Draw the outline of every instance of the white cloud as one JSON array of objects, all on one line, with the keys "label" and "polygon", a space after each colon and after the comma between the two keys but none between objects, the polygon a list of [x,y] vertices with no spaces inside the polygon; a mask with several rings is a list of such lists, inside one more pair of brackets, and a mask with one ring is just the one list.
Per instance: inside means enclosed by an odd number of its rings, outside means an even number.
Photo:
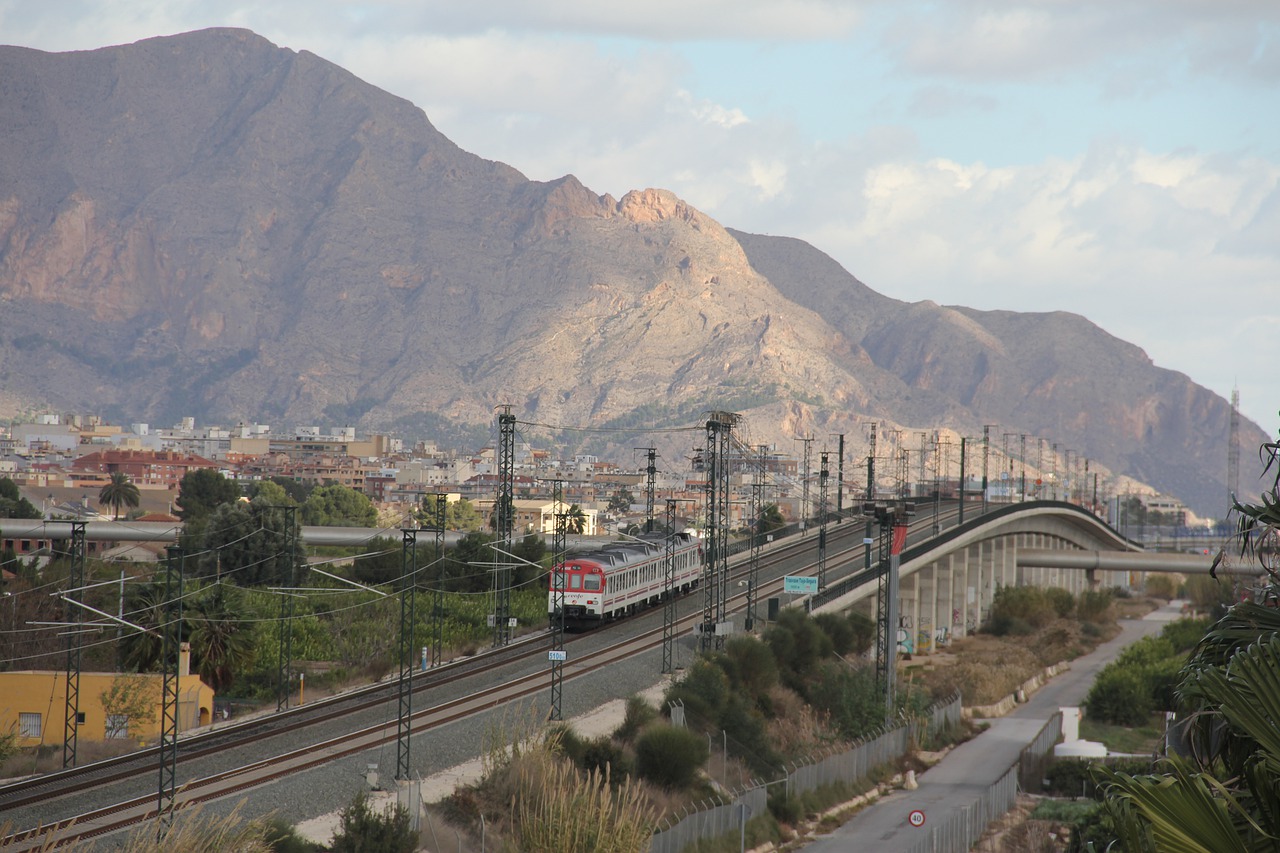
[{"label": "white cloud", "polygon": [[[1073,310],[1145,348],[1160,365],[1179,369],[1224,395],[1238,377],[1248,413],[1274,429],[1280,388],[1236,367],[1241,361],[1279,365],[1280,205],[1274,91],[1280,80],[1280,4],[1255,0],[853,0],[718,0],[629,4],[581,0],[525,0],[235,3],[188,0],[67,0],[54,5],[0,0],[0,38],[46,50],[82,49],[214,25],[245,26],[290,49],[307,49],[424,108],[432,122],[462,147],[544,181],[571,172],[600,193],[665,186],[733,228],[806,238],[873,287],[894,297],[1017,310]],[[839,42],[849,64],[799,83],[784,66],[756,76],[765,98],[731,84],[739,69],[701,66],[705,43],[734,40],[763,44]],[[1151,104],[1157,96],[1168,113],[1137,121],[1175,126],[1178,136],[1136,136],[1116,115]],[[1022,141],[1022,130],[1070,127],[1070,140],[1036,149]],[[1212,90],[1219,113],[1190,98],[1193,84]],[[807,121],[789,108],[810,95],[819,108]],[[946,145],[951,133],[974,141],[967,154]],[[856,116],[834,132],[820,122],[828,117]],[[1226,125],[1239,137],[1199,135]]]}]

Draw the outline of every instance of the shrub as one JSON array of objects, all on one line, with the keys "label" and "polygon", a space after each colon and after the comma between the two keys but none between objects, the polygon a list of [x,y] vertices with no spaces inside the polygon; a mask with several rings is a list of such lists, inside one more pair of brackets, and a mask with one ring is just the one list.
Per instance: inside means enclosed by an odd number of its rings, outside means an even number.
[{"label": "shrub", "polygon": [[335,853],[412,853],[417,847],[418,842],[417,833],[412,830],[408,810],[398,802],[386,813],[378,813],[371,808],[364,792],[360,792],[352,802],[339,813],[339,826],[329,847]]},{"label": "shrub", "polygon": [[1161,636],[1147,636],[1139,639],[1123,649],[1113,662],[1121,666],[1147,667],[1173,657],[1175,653],[1171,641]]},{"label": "shrub", "polygon": [[803,694],[811,674],[821,661],[831,654],[831,640],[806,613],[789,608],[781,613],[778,620],[765,632],[764,639],[774,653],[782,681],[788,686]]},{"label": "shrub", "polygon": [[630,742],[642,728],[657,718],[657,711],[639,696],[632,696],[627,699],[624,720],[615,732],[614,736],[625,743]]},{"label": "shrub", "polygon": [[1053,607],[1055,612],[1059,618],[1068,618],[1075,609],[1076,604],[1075,597],[1066,589],[1059,587],[1051,587],[1044,590],[1045,595]]},{"label": "shrub", "polygon": [[606,734],[584,743],[581,760],[575,764],[586,773],[595,772],[610,779],[616,784],[626,779],[632,771],[632,764],[627,754]]},{"label": "shrub", "polygon": [[1126,726],[1136,726],[1146,722],[1153,710],[1153,700],[1148,682],[1141,671],[1135,668],[1118,666],[1113,663],[1104,668],[1098,675],[1085,700],[1088,716],[1096,720]]},{"label": "shrub", "polygon": [[1163,629],[1160,636],[1168,640],[1176,652],[1183,653],[1188,652],[1196,646],[1208,630],[1211,622],[1206,618],[1193,619],[1189,618],[1183,618],[1167,623]]},{"label": "shrub", "polygon": [[1234,602],[1233,585],[1215,580],[1205,575],[1192,575],[1185,580],[1186,595],[1196,610],[1207,613],[1211,621],[1216,622],[1225,615],[1226,611]]},{"label": "shrub", "polygon": [[1036,587],[1001,587],[997,589],[983,630],[999,637],[1011,633],[1025,635],[1050,623],[1057,616],[1054,606],[1044,591]]},{"label": "shrub", "polygon": [[688,788],[694,781],[700,767],[708,760],[709,752],[705,738],[686,729],[663,724],[652,726],[640,735],[636,744],[636,775],[668,790]]},{"label": "shrub", "polygon": [[877,629],[875,621],[866,615],[858,612],[850,612],[847,618],[854,633],[854,640],[850,651],[854,654],[861,655],[868,653],[876,637]]},{"label": "shrub", "polygon": [[836,613],[822,613],[814,617],[814,622],[830,640],[833,652],[837,655],[842,656],[848,655],[852,649],[855,637],[852,627],[847,619]]},{"label": "shrub", "polygon": [[816,711],[826,714],[842,736],[851,739],[858,738],[883,724],[886,716],[883,695],[878,688],[873,670],[869,667],[851,669],[842,663],[830,662],[821,669],[811,688],[810,702]]},{"label": "shrub", "polygon": [[1173,576],[1161,573],[1159,574],[1148,574],[1144,584],[1144,591],[1147,596],[1168,600],[1176,596],[1179,585]]},{"label": "shrub", "polygon": [[767,695],[778,681],[778,666],[772,650],[757,638],[745,634],[729,638],[722,655],[717,656],[717,661],[725,670],[734,689],[743,691],[755,701]]},{"label": "shrub", "polygon": [[680,681],[672,685],[665,694],[664,707],[676,701],[683,702],[687,714],[693,719],[708,725],[719,719],[721,712],[728,700],[730,690],[727,677],[721,668],[706,660],[699,660],[693,664]]},{"label": "shrub", "polygon": [[1083,622],[1102,623],[1110,620],[1113,597],[1112,590],[1087,591],[1081,593],[1076,605],[1076,615]]},{"label": "shrub", "polygon": [[779,761],[768,740],[765,722],[761,714],[751,708],[743,698],[735,696],[727,705],[721,718],[721,726],[728,738],[731,753],[745,760],[754,772],[760,775],[771,775],[778,771]]},{"label": "shrub", "polygon": [[1149,666],[1144,673],[1147,680],[1155,709],[1163,711],[1176,711],[1178,705],[1177,690],[1182,677],[1183,659],[1176,657],[1172,657]]},{"label": "shrub", "polygon": [[272,853],[314,853],[323,849],[321,846],[302,837],[292,825],[280,818],[273,818],[268,821],[265,840],[270,846]]}]

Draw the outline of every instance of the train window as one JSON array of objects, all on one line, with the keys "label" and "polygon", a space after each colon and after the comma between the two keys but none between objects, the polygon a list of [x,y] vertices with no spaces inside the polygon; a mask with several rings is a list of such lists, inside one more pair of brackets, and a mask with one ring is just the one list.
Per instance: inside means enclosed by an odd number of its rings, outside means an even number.
[{"label": "train window", "polygon": [[558,570],[554,572],[552,590],[562,589],[566,588],[565,572],[562,570]]},{"label": "train window", "polygon": [[574,590],[578,590],[582,588],[582,584],[583,576],[576,573],[570,576],[570,588]]},{"label": "train window", "polygon": [[600,576],[596,574],[587,574],[583,576],[584,583],[583,588],[587,591],[598,591],[601,589]]}]

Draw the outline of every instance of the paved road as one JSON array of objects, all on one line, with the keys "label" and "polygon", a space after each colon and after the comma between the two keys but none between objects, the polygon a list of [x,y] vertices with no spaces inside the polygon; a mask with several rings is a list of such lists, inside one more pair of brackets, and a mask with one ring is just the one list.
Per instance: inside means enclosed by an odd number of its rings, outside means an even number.
[{"label": "paved road", "polygon": [[[1165,623],[1179,617],[1180,602],[1173,602],[1141,619],[1121,622],[1121,635],[1073,662],[1070,670],[1059,675],[1004,718],[991,721],[990,728],[950,752],[939,764],[920,775],[917,791],[896,791],[863,810],[835,831],[805,846],[807,853],[847,853],[853,851],[884,853],[907,850],[927,829],[929,819],[940,820],[975,801],[1016,762],[1022,749],[1034,738],[1048,719],[1062,706],[1076,706],[1082,702],[1098,671],[1128,644],[1144,636],[1159,632]],[[913,809],[920,809],[926,814],[926,830],[910,826],[906,818]]]}]

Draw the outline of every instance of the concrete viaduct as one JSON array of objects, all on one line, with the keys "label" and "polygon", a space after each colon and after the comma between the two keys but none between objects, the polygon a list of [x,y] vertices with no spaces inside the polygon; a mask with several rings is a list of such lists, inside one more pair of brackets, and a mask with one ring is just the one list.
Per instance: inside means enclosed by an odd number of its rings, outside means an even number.
[{"label": "concrete viaduct", "polygon": [[[978,506],[965,523],[932,535],[913,532],[900,556],[899,647],[906,651],[927,651],[939,643],[974,632],[984,621],[998,587],[1021,585],[1065,588],[1074,594],[1102,586],[1130,586],[1132,572],[1175,572],[1185,574],[1208,574],[1213,555],[1148,552],[1126,539],[1094,515],[1076,505],[1062,502],[1039,501],[995,506],[980,516]],[[813,598],[811,611],[821,612],[869,608],[873,616],[879,587],[877,566],[870,573],[855,571]],[[1229,561],[1217,569],[1218,574],[1257,575],[1257,566]]]}]

